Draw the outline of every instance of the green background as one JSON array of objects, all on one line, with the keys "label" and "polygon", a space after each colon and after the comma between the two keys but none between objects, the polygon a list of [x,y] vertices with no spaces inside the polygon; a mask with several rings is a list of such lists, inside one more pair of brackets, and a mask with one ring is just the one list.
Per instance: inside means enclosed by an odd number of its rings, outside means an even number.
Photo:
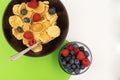
[{"label": "green background", "polygon": [[11,47],[7,42],[3,34],[2,29],[2,17],[4,13],[4,11],[7,5],[9,4],[10,0],[0,0],[0,80],[68,80],[70,77],[70,75],[65,73],[60,67],[58,61],[58,55],[60,50],[63,45],[67,43],[67,41],[66,41],[55,51],[51,54],[47,56],[43,57],[36,57],[38,58],[32,57],[22,56],[22,57],[15,61],[10,61],[9,58],[10,56],[15,54],[17,53],[19,52],[17,52],[12,48]]}]

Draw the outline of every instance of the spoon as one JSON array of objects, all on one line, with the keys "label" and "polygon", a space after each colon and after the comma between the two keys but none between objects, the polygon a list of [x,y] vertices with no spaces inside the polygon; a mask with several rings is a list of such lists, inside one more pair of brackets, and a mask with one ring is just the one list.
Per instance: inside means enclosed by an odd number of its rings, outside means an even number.
[{"label": "spoon", "polygon": [[19,58],[29,51],[30,50],[35,47],[39,44],[41,43],[39,42],[38,42],[33,45],[20,52],[17,54],[10,57],[10,60],[13,61]]}]

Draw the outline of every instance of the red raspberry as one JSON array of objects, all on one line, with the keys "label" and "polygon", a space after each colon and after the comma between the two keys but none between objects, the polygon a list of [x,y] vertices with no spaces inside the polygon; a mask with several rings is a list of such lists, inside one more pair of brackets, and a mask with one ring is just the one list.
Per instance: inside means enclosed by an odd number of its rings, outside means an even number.
[{"label": "red raspberry", "polygon": [[78,60],[82,60],[86,58],[85,57],[84,53],[80,51],[77,55],[76,57]]},{"label": "red raspberry", "polygon": [[66,49],[72,50],[73,48],[73,47],[70,43],[67,47],[66,45]]},{"label": "red raspberry", "polygon": [[23,34],[24,38],[28,39],[32,39],[33,37],[33,36],[32,32],[28,31],[26,31],[25,33],[24,31],[24,36]]},{"label": "red raspberry", "polygon": [[40,21],[41,20],[41,16],[37,13],[36,12],[33,16],[32,21],[35,22]]},{"label": "red raspberry", "polygon": [[37,5],[37,0],[30,0],[32,1],[28,2],[28,6],[31,8],[37,8],[38,4]]},{"label": "red raspberry", "polygon": [[90,64],[90,60],[87,58],[86,58],[82,60],[82,64],[84,67],[88,67]]},{"label": "red raspberry", "polygon": [[34,39],[29,39],[28,45],[29,44],[31,46],[36,43],[36,40]]},{"label": "red raspberry", "polygon": [[80,51],[79,48],[74,48],[73,50],[75,53],[76,56]]},{"label": "red raspberry", "polygon": [[67,49],[63,49],[61,52],[64,57],[67,57],[69,54],[69,50]]}]

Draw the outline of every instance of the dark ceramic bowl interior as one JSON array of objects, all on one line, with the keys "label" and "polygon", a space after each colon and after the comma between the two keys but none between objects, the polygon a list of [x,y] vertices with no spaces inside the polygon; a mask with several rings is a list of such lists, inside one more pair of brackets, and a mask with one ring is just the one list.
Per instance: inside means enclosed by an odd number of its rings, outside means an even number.
[{"label": "dark ceramic bowl interior", "polygon": [[[49,4],[51,8],[52,6],[56,8],[56,11],[58,15],[57,25],[60,27],[61,31],[61,32],[60,36],[55,39],[52,41],[48,43],[43,45],[43,50],[40,52],[35,53],[32,51],[30,51],[24,55],[32,56],[33,57],[44,56],[49,54],[58,48],[64,41],[66,37],[68,32],[69,24],[68,15],[66,10],[64,6],[60,0],[47,0],[51,3]],[[15,4],[19,4],[23,2],[27,2],[31,0],[11,0],[7,7],[3,16],[3,20],[2,23],[4,35],[6,39],[11,46],[12,47],[17,51],[19,52],[27,48],[25,45],[23,45],[22,41],[17,40],[12,34],[11,26],[10,25],[8,21],[10,16],[12,16],[13,15],[12,8]],[[37,0],[40,1],[47,1],[45,0]]]},{"label": "dark ceramic bowl interior", "polygon": [[[59,64],[62,69],[62,70],[71,75],[79,75],[86,72],[89,68],[92,62],[92,55],[90,49],[87,47],[88,46],[83,43],[75,41],[71,42],[70,42],[63,47],[60,52],[58,58]],[[90,65],[89,66],[84,68],[85,69],[80,69],[80,70],[79,74],[75,74],[75,72],[70,73],[62,64],[62,60],[59,58],[63,55],[61,55],[61,51],[67,46],[70,44],[72,44],[75,43],[80,46],[83,46],[85,51],[88,51],[89,55],[88,59],[90,60]]]}]

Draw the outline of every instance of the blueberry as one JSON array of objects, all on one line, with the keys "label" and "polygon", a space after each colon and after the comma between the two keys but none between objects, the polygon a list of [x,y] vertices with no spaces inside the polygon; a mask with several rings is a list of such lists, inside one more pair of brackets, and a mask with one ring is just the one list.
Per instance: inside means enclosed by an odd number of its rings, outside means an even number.
[{"label": "blueberry", "polygon": [[80,73],[80,69],[75,69],[75,74],[79,74]]},{"label": "blueberry", "polygon": [[74,62],[74,59],[71,59],[69,63],[72,64],[74,64],[75,60]]},{"label": "blueberry", "polygon": [[77,58],[73,55],[72,58],[73,59]]},{"label": "blueberry", "polygon": [[52,15],[56,13],[56,9],[54,7],[50,7],[52,8],[49,8],[48,12],[50,12],[48,13]]},{"label": "blueberry", "polygon": [[25,17],[24,20],[25,23],[29,23],[30,21],[31,20],[27,17]]},{"label": "blueberry", "polygon": [[84,53],[85,57],[89,57],[89,52],[88,51],[84,51]]},{"label": "blueberry", "polygon": [[80,69],[80,65],[78,64],[75,66]]},{"label": "blueberry", "polygon": [[71,75],[74,71],[73,69],[68,69],[68,71]]},{"label": "blueberry", "polygon": [[71,69],[71,65],[69,64],[68,64],[65,66],[69,69]]},{"label": "blueberry", "polygon": [[75,59],[75,64],[79,64],[80,63],[78,59]]},{"label": "blueberry", "polygon": [[21,12],[22,15],[26,15],[27,14],[27,10],[26,9],[22,9]]},{"label": "blueberry", "polygon": [[62,61],[62,65],[66,65],[66,61]]},{"label": "blueberry", "polygon": [[20,33],[24,32],[23,31],[22,27],[17,27],[17,31]]},{"label": "blueberry", "polygon": [[73,43],[72,46],[73,44],[73,48],[79,48],[79,47],[77,43]]},{"label": "blueberry", "polygon": [[82,46],[80,47],[79,48],[80,51],[84,51],[84,47]]},{"label": "blueberry", "polygon": [[66,61],[70,61],[71,57],[69,56],[67,56],[66,59]]},{"label": "blueberry", "polygon": [[80,69],[84,70],[82,69],[85,69],[85,67],[81,65],[80,68]]},{"label": "blueberry", "polygon": [[73,69],[77,68],[76,67],[76,65],[74,64],[70,67]]},{"label": "blueberry", "polygon": [[74,55],[74,51],[72,49],[70,52],[71,55]]}]

